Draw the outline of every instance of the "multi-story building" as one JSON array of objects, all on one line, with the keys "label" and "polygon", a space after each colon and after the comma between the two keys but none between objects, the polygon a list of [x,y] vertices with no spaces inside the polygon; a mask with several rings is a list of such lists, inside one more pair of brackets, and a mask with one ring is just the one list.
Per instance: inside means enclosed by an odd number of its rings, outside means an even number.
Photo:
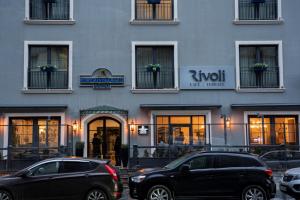
[{"label": "multi-story building", "polygon": [[[199,145],[256,145],[299,144],[300,96],[300,72],[298,60],[300,53],[299,0],[87,0],[36,0],[10,1],[0,0],[0,64],[1,68],[0,79],[0,129],[1,147],[57,147],[68,144],[71,131],[76,141],[80,140],[84,142],[84,156],[100,153],[106,157],[114,159],[114,151],[120,149],[121,144],[154,146],[158,144]],[[92,142],[95,136],[100,140],[101,151],[95,150],[97,141]],[[10,154],[3,150],[3,156]]]}]

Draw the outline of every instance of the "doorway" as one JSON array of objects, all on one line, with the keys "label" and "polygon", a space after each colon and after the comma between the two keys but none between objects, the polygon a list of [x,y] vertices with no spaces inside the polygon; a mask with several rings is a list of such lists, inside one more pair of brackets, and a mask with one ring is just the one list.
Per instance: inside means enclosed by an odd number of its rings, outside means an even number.
[{"label": "doorway", "polygon": [[101,117],[96,119],[95,119],[88,124],[88,132],[87,136],[88,146],[88,157],[94,158],[107,159],[111,160],[114,165],[119,165],[122,138],[121,137],[121,123],[113,118],[107,117]]}]

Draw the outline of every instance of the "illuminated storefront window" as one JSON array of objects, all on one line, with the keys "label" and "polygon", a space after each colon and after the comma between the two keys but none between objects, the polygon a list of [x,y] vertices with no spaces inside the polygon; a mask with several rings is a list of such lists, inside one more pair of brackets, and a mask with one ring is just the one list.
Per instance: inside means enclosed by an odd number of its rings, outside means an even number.
[{"label": "illuminated storefront window", "polygon": [[166,144],[189,145],[204,145],[205,143],[206,128],[205,121],[205,116],[156,116],[156,140],[157,144]]},{"label": "illuminated storefront window", "polygon": [[249,116],[249,121],[250,144],[281,145],[279,144],[297,144],[297,137],[298,133],[297,126],[297,116],[264,116],[260,117],[254,116]]}]

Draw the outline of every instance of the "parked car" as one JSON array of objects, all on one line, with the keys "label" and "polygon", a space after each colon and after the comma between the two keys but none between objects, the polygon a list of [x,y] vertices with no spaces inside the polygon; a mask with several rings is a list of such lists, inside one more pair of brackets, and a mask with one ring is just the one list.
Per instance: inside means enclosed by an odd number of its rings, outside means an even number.
[{"label": "parked car", "polygon": [[276,192],[276,186],[273,180],[272,172],[257,156],[243,153],[211,152],[202,152],[189,154],[179,158],[162,168],[146,169],[142,169],[131,176],[129,180],[130,196],[135,199],[144,200],[144,199],[151,200],[192,199],[207,197],[226,199],[239,199],[246,200],[255,199],[266,200],[274,197]]},{"label": "parked car", "polygon": [[120,178],[116,168],[110,165],[109,161],[75,158],[55,158],[42,161],[18,172],[12,175],[6,176],[0,178],[0,199],[9,200],[57,200],[61,199],[92,200],[112,200],[121,198],[122,189],[123,189]]},{"label": "parked car", "polygon": [[294,168],[286,171],[281,181],[280,182],[280,188],[281,192],[285,193],[291,196],[296,199],[299,199],[300,197],[300,168]]},{"label": "parked car", "polygon": [[293,168],[300,167],[300,151],[292,150],[274,150],[276,151],[271,151],[266,153],[261,156],[260,157],[268,166],[274,170],[285,170]]}]

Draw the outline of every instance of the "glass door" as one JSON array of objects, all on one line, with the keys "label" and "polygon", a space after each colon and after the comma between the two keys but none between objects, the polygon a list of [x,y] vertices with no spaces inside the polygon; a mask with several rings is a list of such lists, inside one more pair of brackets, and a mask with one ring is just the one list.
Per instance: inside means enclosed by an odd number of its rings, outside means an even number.
[{"label": "glass door", "polygon": [[172,138],[172,142],[173,144],[182,145],[187,145],[192,144],[191,135],[191,127],[186,125],[172,125],[171,128]]}]

